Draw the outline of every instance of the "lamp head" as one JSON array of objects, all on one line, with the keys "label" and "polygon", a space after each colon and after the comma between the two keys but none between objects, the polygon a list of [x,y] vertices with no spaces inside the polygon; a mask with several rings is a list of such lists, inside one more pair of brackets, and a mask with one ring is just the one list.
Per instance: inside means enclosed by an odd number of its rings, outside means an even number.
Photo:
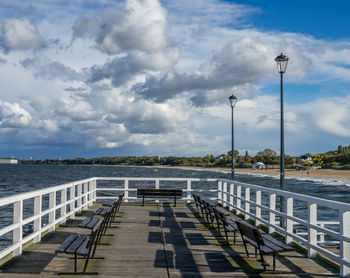
[{"label": "lamp head", "polygon": [[275,60],[277,64],[277,66],[279,73],[285,73],[287,66],[289,58],[281,53],[280,55],[275,58]]},{"label": "lamp head", "polygon": [[234,107],[237,101],[237,97],[233,95],[232,94],[229,98],[230,103],[232,108]]}]

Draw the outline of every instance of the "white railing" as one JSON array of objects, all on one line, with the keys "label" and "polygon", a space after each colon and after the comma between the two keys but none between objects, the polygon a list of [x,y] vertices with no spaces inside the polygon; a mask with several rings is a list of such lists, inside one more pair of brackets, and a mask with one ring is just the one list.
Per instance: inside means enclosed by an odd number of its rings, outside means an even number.
[{"label": "white railing", "polygon": [[[209,199],[216,200],[224,206],[238,215],[242,214],[245,220],[254,220],[256,225],[265,225],[270,233],[277,231],[285,236],[286,243],[290,244],[294,240],[305,246],[308,250],[308,257],[315,257],[318,253],[327,257],[340,264],[341,276],[350,275],[350,204],[327,200],[289,192],[223,179],[191,178],[171,178],[97,177],[92,178],[0,199],[0,208],[12,206],[13,220],[11,224],[0,229],[0,237],[12,231],[12,244],[0,252],[0,259],[11,253],[16,256],[22,253],[22,246],[31,240],[39,243],[43,232],[54,230],[56,225],[74,217],[75,213],[87,208],[94,201],[104,199],[114,198],[123,191],[125,202],[134,201],[138,198],[135,195],[137,188],[160,188],[175,187],[183,190],[185,196],[179,201],[192,202],[192,192],[203,193]],[[339,219],[334,219],[330,222],[318,220],[318,211],[320,207],[338,212]],[[340,254],[334,253],[319,244],[325,242],[325,237],[331,237],[334,242],[340,242]],[[33,223],[33,232],[27,236],[23,237],[23,226]],[[305,203],[304,217],[298,216],[297,205],[299,201]],[[285,208],[283,213],[277,208],[278,200],[281,195],[285,200]],[[306,232],[294,233],[295,224],[304,227]],[[32,216],[24,218],[23,211],[32,211]],[[326,225],[336,225],[336,229],[327,228]],[[47,224],[43,225],[44,217],[48,218]],[[277,221],[277,218],[284,219],[284,221]],[[43,208],[46,201],[47,208]]]},{"label": "white railing", "polygon": [[[144,182],[147,182],[148,187],[159,189],[161,185],[165,188],[170,186],[165,183],[171,182],[172,183],[171,187],[175,187],[174,186],[176,182],[176,188],[181,189],[185,193],[183,198],[178,200],[181,201],[192,202],[192,192],[213,192],[213,197],[209,197],[209,199],[216,200],[214,192],[217,192],[217,188],[216,183],[214,185],[215,189],[198,189],[193,188],[193,183],[206,182],[217,182],[217,179],[203,178],[151,178],[129,177],[126,178],[122,177],[97,177],[95,181],[106,181],[123,182],[117,187],[96,187],[97,195],[96,200],[116,198],[113,196],[107,196],[97,194],[105,191],[109,191],[124,192],[124,198],[125,202],[133,201],[137,200],[137,196],[130,196],[129,192],[130,193],[136,193],[138,187],[139,188],[145,187]],[[143,184],[139,183],[143,181]]]},{"label": "white railing", "polygon": [[[54,231],[57,224],[65,222],[68,217],[73,218],[76,213],[88,207],[96,198],[96,179],[93,178],[74,182],[44,189],[11,196],[0,199],[0,206],[2,217],[12,211],[12,223],[0,229],[0,238],[7,234],[12,233],[12,244],[0,252],[0,260],[11,253],[15,256],[22,254],[23,245],[32,240],[36,243],[41,241],[41,237],[44,232]],[[30,224],[32,224],[33,230],[28,236],[23,236],[24,228]],[[24,219],[24,213],[28,212],[32,215]],[[7,220],[11,220],[11,215],[8,216]],[[45,224],[43,220],[47,220]]]},{"label": "white railing", "polygon": [[[262,224],[267,227],[269,233],[279,232],[285,236],[285,242],[290,245],[293,240],[303,245],[307,248],[309,257],[315,257],[320,254],[340,264],[341,276],[344,277],[350,274],[350,204],[327,200],[295,193],[274,189],[223,179],[218,181],[218,201],[225,207],[233,211],[238,215],[243,215],[245,220],[253,220],[257,226]],[[318,210],[320,209],[334,211],[336,217],[338,221],[327,222],[318,220]],[[333,252],[326,248],[320,244],[325,242],[325,236],[332,238],[334,242],[339,242],[339,254]],[[284,198],[285,207],[282,213],[277,206],[277,202],[280,197]],[[305,233],[295,233],[294,226],[296,225],[302,226],[306,231]],[[324,225],[331,225],[336,227],[331,230]],[[304,204],[305,208],[302,212],[299,205]],[[297,202],[300,208],[294,207]],[[281,222],[275,219],[280,218]],[[320,238],[318,241],[318,234]]]}]

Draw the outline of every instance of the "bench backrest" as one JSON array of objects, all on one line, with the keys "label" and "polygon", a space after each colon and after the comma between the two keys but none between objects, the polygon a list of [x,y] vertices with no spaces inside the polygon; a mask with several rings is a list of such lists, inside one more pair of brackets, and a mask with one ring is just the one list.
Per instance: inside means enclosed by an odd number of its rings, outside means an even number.
[{"label": "bench backrest", "polygon": [[182,197],[182,189],[142,189],[138,188],[137,191],[137,197],[150,196],[156,197],[157,196],[162,197],[166,196],[173,197]]},{"label": "bench backrest", "polygon": [[246,237],[251,240],[255,241],[256,243],[260,245],[264,245],[264,242],[262,238],[259,229],[247,223],[241,222],[242,221],[237,221],[236,223],[239,229],[242,236]]}]

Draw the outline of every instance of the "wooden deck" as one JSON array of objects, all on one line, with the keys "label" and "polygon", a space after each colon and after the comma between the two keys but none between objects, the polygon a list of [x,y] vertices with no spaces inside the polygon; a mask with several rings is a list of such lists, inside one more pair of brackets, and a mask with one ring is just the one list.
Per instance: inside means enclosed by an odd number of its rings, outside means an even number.
[{"label": "wooden deck", "polygon": [[[339,277],[338,271],[316,260],[306,258],[304,254],[295,251],[281,254],[276,259],[276,272],[268,271],[264,272],[261,265],[254,256],[254,250],[250,249],[251,257],[247,258],[241,241],[239,237],[235,245],[228,245],[224,239],[214,229],[208,229],[203,220],[195,212],[194,205],[179,204],[175,207],[165,204],[161,206],[154,204],[147,204],[143,207],[130,203],[123,203],[116,222],[107,231],[108,235],[104,237],[103,244],[97,247],[96,255],[105,259],[94,259],[89,262],[88,271],[98,271],[98,277]],[[51,233],[43,239],[42,243],[32,245],[24,251],[23,255],[0,267],[0,277],[59,277],[55,274],[61,271],[73,271],[73,261],[68,255],[61,254],[55,255],[54,250],[72,232],[89,232],[76,226],[86,215],[91,215],[93,210],[97,208],[97,204],[76,219],[68,221],[66,227],[60,227],[57,232]],[[272,256],[266,256],[268,262],[272,265]],[[91,275],[79,275],[79,277],[95,277]],[[82,259],[79,268],[81,269]]]}]

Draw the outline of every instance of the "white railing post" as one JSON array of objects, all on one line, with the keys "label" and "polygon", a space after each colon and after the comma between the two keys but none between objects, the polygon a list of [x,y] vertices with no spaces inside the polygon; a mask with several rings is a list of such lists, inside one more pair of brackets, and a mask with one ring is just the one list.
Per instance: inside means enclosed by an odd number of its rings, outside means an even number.
[{"label": "white railing post", "polygon": [[88,181],[90,182],[87,182],[87,195],[86,193],[87,197],[87,204],[88,208],[90,206],[90,202],[92,198],[92,191],[91,193],[92,187],[92,181]]},{"label": "white railing post", "polygon": [[125,193],[124,198],[125,202],[126,202],[130,201],[128,200],[129,196],[129,190],[128,192],[129,186],[129,180],[125,179],[124,186],[124,195]]},{"label": "white railing post", "polygon": [[236,202],[237,206],[236,215],[240,215],[241,213],[241,211],[239,210],[241,207],[241,185],[238,185],[237,188],[237,200]]},{"label": "white railing post", "polygon": [[[155,184],[155,189],[159,189],[160,187],[160,183],[159,179],[156,179]],[[155,200],[156,203],[160,203],[159,202],[158,198],[157,200]]]},{"label": "white railing post", "polygon": [[62,217],[66,215],[66,210],[67,204],[66,206],[67,196],[67,188],[65,188],[61,190],[61,204],[63,205],[60,210],[60,216]]},{"label": "white railing post", "polygon": [[55,224],[54,226],[55,219],[55,215],[56,209],[55,211],[56,201],[56,192],[54,191],[49,193],[49,209],[52,210],[49,214],[49,225],[53,224],[54,225],[47,230],[50,231],[54,231],[55,229]]},{"label": "white railing post", "polygon": [[191,187],[191,180],[187,180],[187,203],[190,203],[191,201],[191,192],[192,194]]},{"label": "white railing post", "polygon": [[[14,224],[21,223],[23,219],[23,200],[22,200],[15,202],[13,205],[13,222]],[[14,256],[18,256],[18,255],[22,254],[22,246],[21,242],[23,237],[22,233],[23,227],[21,224],[19,227],[13,230],[13,243],[20,243],[19,247],[14,250],[13,253]]]},{"label": "white railing post", "polygon": [[34,220],[34,226],[33,233],[40,232],[33,240],[35,244],[41,241],[41,234],[42,218],[41,214],[42,210],[42,195],[41,195],[34,197],[34,215],[37,216],[38,216],[38,218]]},{"label": "white railing post", "polygon": [[255,215],[255,225],[258,226],[261,224],[260,220],[258,219],[261,219],[261,208],[258,206],[261,205],[261,190],[257,190],[259,191],[256,191],[256,198]]},{"label": "white railing post", "polygon": [[250,202],[249,204],[250,198],[250,188],[246,187],[248,188],[245,188],[245,215],[244,219],[247,220],[251,219],[250,218],[249,214],[248,214],[250,211]]},{"label": "white railing post", "polygon": [[[70,212],[74,212],[75,211],[75,199],[76,195],[75,190],[75,185],[73,184],[70,188]],[[75,213],[74,213],[71,215],[71,219],[74,219],[75,217]]]},{"label": "white railing post", "polygon": [[[286,220],[286,233],[285,242],[286,244],[290,244],[292,241],[292,237],[288,236],[288,233],[291,234],[293,233],[293,220],[292,220],[287,217]],[[293,198],[289,197],[286,200],[286,212],[287,216],[293,216]]]},{"label": "white railing post", "polygon": [[[310,224],[317,225],[317,204],[313,203],[309,203],[308,206],[308,223]],[[308,229],[308,243],[311,245],[316,245],[317,243],[317,231],[314,229],[310,227]],[[308,247],[308,257],[312,258],[316,257],[317,253],[316,250],[315,250],[310,247]]]},{"label": "white railing post", "polygon": [[[321,231],[319,243],[324,244],[325,242],[325,234],[322,232]],[[324,228],[325,226],[325,224],[323,223],[321,223],[319,224],[321,228]]]},{"label": "white railing post", "polygon": [[218,203],[221,204],[222,204],[222,181],[218,181]]},{"label": "white railing post", "polygon": [[275,232],[275,228],[274,228],[270,225],[275,225],[276,223],[275,214],[276,213],[272,212],[276,210],[276,194],[270,194],[269,206],[270,210],[269,215],[269,226],[268,233],[271,234]]},{"label": "white railing post", "polygon": [[96,201],[97,193],[97,181],[95,178],[93,181],[93,201]]},{"label": "white railing post", "polygon": [[230,196],[229,200],[230,206],[229,204],[229,209],[231,212],[234,208],[234,195],[233,197],[234,193],[234,184],[230,184]]},{"label": "white railing post", "polygon": [[[80,182],[77,186],[77,207],[80,208],[82,204],[82,185]],[[78,212],[79,214],[81,211],[81,209],[79,209]]]},{"label": "white railing post", "polygon": [[84,190],[83,188],[84,200],[84,207],[82,208],[87,209],[88,209],[88,202],[89,200],[88,195],[89,195],[88,191],[88,187],[89,183],[88,182],[84,182],[86,183],[83,183],[83,186]]},{"label": "white railing post", "polygon": [[[340,229],[341,235],[345,237],[350,238],[350,211],[345,211],[347,212],[341,212],[340,215]],[[343,240],[341,240],[340,243],[340,255],[342,260],[350,261],[350,243]],[[342,264],[340,264],[341,271],[341,275],[342,277],[346,277],[350,276],[350,268]]]},{"label": "white railing post", "polygon": [[224,182],[223,185],[223,204],[222,202],[223,207],[227,207],[227,182]]}]

